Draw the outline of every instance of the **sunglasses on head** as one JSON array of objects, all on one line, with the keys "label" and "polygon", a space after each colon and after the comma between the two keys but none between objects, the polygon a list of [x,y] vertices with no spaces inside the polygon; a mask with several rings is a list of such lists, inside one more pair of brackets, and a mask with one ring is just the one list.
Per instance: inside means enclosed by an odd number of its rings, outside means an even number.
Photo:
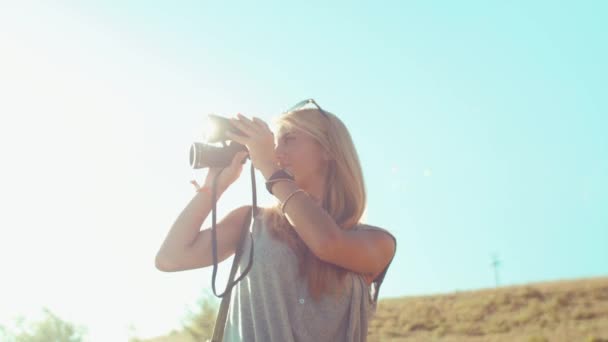
[{"label": "sunglasses on head", "polygon": [[325,117],[329,119],[329,117],[327,113],[320,107],[314,99],[310,98],[299,102],[290,108],[287,112],[291,112],[305,107],[307,105],[312,103]]}]

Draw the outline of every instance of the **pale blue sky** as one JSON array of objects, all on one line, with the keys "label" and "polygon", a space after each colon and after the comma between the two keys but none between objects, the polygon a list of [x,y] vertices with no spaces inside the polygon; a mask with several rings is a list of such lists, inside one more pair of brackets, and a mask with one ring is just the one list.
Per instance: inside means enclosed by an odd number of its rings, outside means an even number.
[{"label": "pale blue sky", "polygon": [[[268,121],[295,103],[310,96],[341,118],[350,130],[362,161],[369,198],[367,222],[389,229],[398,239],[397,255],[383,285],[380,298],[438,293],[495,286],[490,257],[496,252],[502,261],[500,285],[608,275],[608,127],[606,18],[608,7],[604,2],[474,2],[433,5],[426,2],[314,2],[260,2],[223,4],[202,2],[64,2],[58,4],[26,2],[0,3],[0,112],[3,120],[1,142],[5,164],[1,198],[6,211],[1,217],[0,256],[4,279],[12,279],[0,294],[0,325],[19,312],[31,314],[43,304],[66,318],[90,326],[92,341],[124,339],[128,324],[133,324],[141,337],[162,334],[178,324],[181,315],[210,287],[211,269],[165,274],[154,269],[154,256],[171,224],[193,195],[188,157],[189,144],[199,139],[206,113],[256,115]],[[218,203],[218,215],[250,201],[248,164],[240,179]],[[271,202],[258,175],[258,194],[262,203]],[[227,274],[231,259],[220,267]]]}]

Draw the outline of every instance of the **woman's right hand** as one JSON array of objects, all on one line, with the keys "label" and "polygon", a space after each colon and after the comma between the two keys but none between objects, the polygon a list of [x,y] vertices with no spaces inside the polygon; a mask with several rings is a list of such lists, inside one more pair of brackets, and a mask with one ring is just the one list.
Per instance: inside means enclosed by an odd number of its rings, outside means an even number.
[{"label": "woman's right hand", "polygon": [[217,181],[218,191],[224,191],[233,183],[238,179],[242,171],[244,162],[244,158],[248,156],[248,151],[240,151],[235,154],[232,160],[231,164],[223,169],[221,168],[210,168],[205,179],[204,186],[209,186],[207,187],[212,188],[214,179],[219,173],[219,178]]}]

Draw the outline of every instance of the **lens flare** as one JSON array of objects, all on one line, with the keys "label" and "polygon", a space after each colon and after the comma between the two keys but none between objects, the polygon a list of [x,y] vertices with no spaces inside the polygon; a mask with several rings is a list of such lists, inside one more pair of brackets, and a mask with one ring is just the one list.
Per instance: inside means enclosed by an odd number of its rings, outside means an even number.
[{"label": "lens flare", "polygon": [[206,143],[207,142],[214,140],[216,136],[217,137],[219,128],[215,121],[214,121],[208,116],[206,116],[203,125],[203,139]]}]

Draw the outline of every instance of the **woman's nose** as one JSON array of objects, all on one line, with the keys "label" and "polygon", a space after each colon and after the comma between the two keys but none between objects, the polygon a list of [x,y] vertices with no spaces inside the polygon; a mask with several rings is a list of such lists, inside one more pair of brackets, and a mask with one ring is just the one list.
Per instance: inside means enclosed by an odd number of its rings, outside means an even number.
[{"label": "woman's nose", "polygon": [[275,148],[275,157],[281,161],[285,159],[285,152],[283,148],[279,145],[278,144]]}]

